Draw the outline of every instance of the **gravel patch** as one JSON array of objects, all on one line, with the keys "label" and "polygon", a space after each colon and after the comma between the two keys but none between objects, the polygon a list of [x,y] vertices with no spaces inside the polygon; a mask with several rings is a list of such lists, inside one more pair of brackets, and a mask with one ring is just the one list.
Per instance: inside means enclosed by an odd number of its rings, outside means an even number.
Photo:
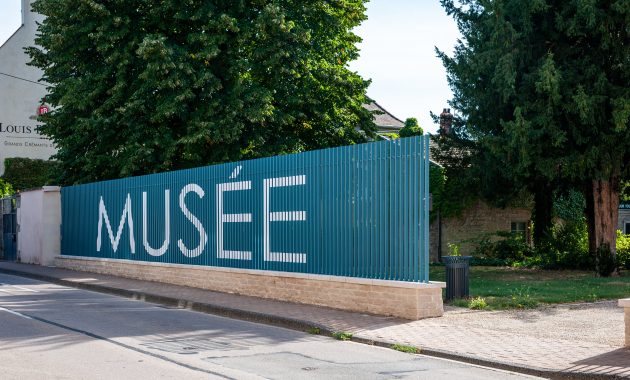
[{"label": "gravel patch", "polygon": [[609,345],[613,347],[623,347],[624,341],[624,313],[615,300],[589,303],[562,304],[525,310],[483,311],[468,310],[463,308],[447,307],[444,316],[440,322],[446,325],[455,325],[467,328],[479,328],[541,338],[567,340],[577,342],[589,342]]}]

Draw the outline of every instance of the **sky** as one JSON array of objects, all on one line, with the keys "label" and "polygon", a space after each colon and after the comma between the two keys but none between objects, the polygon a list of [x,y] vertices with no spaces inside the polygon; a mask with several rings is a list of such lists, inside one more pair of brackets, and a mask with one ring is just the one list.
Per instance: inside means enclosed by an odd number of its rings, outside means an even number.
[{"label": "sky", "polygon": [[[416,117],[424,131],[434,133],[438,130],[430,117],[429,112],[440,113],[442,109],[448,107],[447,101],[453,96],[447,84],[445,71],[434,50],[435,46],[451,55],[459,34],[455,22],[445,14],[438,0],[371,0],[367,5],[368,20],[354,31],[364,39],[360,45],[361,55],[357,61],[351,63],[350,68],[372,82],[368,90],[368,95],[396,117],[403,120],[409,117]],[[0,0],[0,46],[21,25],[20,0]]]},{"label": "sky", "polygon": [[21,0],[0,0],[0,46],[18,29],[21,24]]},{"label": "sky", "polygon": [[425,132],[436,133],[438,126],[433,123],[429,114],[431,110],[438,115],[444,108],[448,108],[447,101],[451,99],[452,93],[447,83],[445,68],[436,56],[435,47],[451,55],[460,35],[454,20],[448,17],[437,0],[372,0],[367,4],[368,19],[355,32],[362,37],[363,41],[360,45],[361,57],[349,66],[365,78],[373,80],[368,90],[368,95],[396,117],[403,120],[409,117],[416,117]]}]

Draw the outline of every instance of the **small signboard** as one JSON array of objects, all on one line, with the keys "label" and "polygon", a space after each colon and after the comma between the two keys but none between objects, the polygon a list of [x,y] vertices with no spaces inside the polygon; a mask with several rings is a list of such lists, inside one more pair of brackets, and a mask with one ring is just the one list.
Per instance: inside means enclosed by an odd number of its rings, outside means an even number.
[{"label": "small signboard", "polygon": [[37,114],[39,116],[46,114],[50,111],[49,107],[46,105],[41,105],[38,107]]},{"label": "small signboard", "polygon": [[619,207],[619,209],[630,209],[630,202],[620,202]]}]

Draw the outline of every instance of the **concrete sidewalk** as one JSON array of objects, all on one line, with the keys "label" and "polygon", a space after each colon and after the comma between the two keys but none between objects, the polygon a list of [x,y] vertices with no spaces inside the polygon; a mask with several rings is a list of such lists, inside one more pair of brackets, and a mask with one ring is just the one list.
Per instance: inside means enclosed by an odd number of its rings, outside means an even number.
[{"label": "concrete sidewalk", "polygon": [[423,354],[443,357],[554,378],[630,378],[630,350],[622,348],[623,338],[623,311],[614,301],[577,305],[562,305],[534,310],[489,312],[448,307],[444,317],[414,321],[354,313],[319,307],[209,291],[192,288],[63,269],[5,262],[0,262],[0,271],[70,286],[114,294],[132,298],[237,318],[305,330],[318,327],[323,335],[341,331],[352,333],[354,341],[387,346],[395,343],[419,347]]}]

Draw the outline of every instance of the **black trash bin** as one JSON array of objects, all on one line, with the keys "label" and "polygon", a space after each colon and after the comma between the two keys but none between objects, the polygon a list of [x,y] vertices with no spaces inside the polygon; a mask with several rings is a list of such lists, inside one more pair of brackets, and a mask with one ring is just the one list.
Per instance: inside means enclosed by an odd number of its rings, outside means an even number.
[{"label": "black trash bin", "polygon": [[469,297],[469,269],[471,256],[443,256],[442,258],[446,271],[446,301],[450,301],[457,298]]}]

